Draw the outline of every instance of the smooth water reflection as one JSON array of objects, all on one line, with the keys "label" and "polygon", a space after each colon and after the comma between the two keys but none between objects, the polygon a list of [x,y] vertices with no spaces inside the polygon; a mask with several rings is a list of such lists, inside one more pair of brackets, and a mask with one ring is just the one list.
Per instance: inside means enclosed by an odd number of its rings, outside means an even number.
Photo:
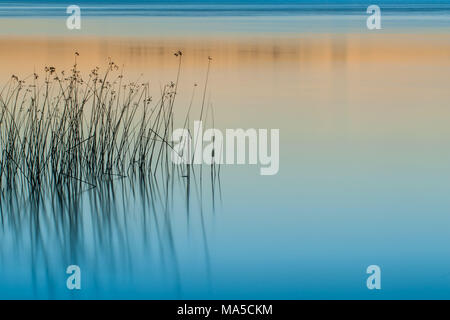
[{"label": "smooth water reflection", "polygon": [[[181,297],[183,281],[179,264],[186,260],[182,252],[188,245],[191,255],[196,255],[195,267],[204,271],[206,287],[208,283],[208,248],[207,229],[213,218],[212,196],[211,181],[203,181],[201,186],[195,182],[188,209],[185,179],[175,176],[168,182],[158,183],[155,175],[101,181],[94,187],[75,182],[60,188],[48,188],[35,192],[25,189],[3,189],[1,201],[1,278],[2,287],[0,294],[3,298],[84,298],[139,297],[144,298]],[[73,264],[79,265],[82,271],[82,290],[78,293],[71,293],[66,287],[66,267]],[[199,203],[200,197],[209,199]],[[191,232],[198,235],[191,237]]]},{"label": "smooth water reflection", "polygon": [[[338,34],[304,35],[290,39],[190,39],[84,39],[73,41],[54,39],[2,39],[2,76],[7,77],[12,73],[27,75],[33,67],[54,63],[58,69],[72,61],[74,50],[80,50],[79,65],[88,70],[111,56],[136,78],[142,73],[150,78],[151,90],[159,91],[158,84],[176,76],[177,61],[172,52],[180,47],[184,51],[178,105],[182,111],[190,102],[192,84],[204,80],[207,57],[213,56],[208,98],[214,105],[216,128],[280,128],[280,171],[276,176],[262,177],[255,166],[224,166],[221,177],[223,207],[217,199],[215,214],[211,200],[211,189],[205,181],[203,198],[194,191],[189,216],[186,207],[186,190],[176,182],[168,195],[165,188],[120,179],[76,196],[50,191],[37,207],[26,192],[13,196],[3,190],[2,203],[1,297],[128,298],[264,298],[350,298],[365,299],[448,298],[450,290],[450,248],[446,245],[450,239],[450,201],[447,194],[450,187],[449,104],[448,75],[450,71],[449,36],[438,29],[435,34],[414,34],[372,35]],[[67,292],[65,265],[79,263],[83,273],[83,289],[79,292]],[[365,269],[373,263],[382,267],[382,291],[367,291]],[[193,103],[197,105],[202,96],[197,94]],[[8,41],[15,44],[8,52]],[[210,176],[205,166],[204,177]]]}]

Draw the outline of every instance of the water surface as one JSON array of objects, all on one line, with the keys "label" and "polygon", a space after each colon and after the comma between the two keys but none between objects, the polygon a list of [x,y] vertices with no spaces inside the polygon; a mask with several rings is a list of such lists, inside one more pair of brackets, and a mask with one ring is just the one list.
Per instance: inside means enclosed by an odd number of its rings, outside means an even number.
[{"label": "water surface", "polygon": [[[79,69],[88,74],[96,65],[105,70],[109,57],[124,68],[127,81],[149,80],[152,94],[157,96],[162,85],[177,78],[178,59],[172,53],[183,50],[183,59],[175,114],[183,121],[196,83],[191,123],[199,113],[209,56],[212,57],[206,100],[213,108],[216,128],[280,128],[280,172],[274,176],[260,176],[258,166],[222,166],[213,209],[211,186],[206,182],[193,193],[188,219],[182,178],[175,176],[172,190],[123,178],[77,196],[46,194],[37,207],[33,199],[8,194],[3,187],[0,265],[0,297],[5,298],[79,298],[290,299],[367,299],[450,298],[449,208],[447,193],[450,186],[449,107],[450,39],[447,3],[386,2],[387,13],[382,30],[371,33],[364,27],[366,14],[355,5],[342,6],[336,1],[330,7],[289,2],[280,7],[273,4],[218,5],[188,4],[174,11],[169,5],[125,5],[114,4],[100,14],[101,9],[89,8],[80,33],[74,34],[64,29],[64,22],[52,8],[31,17],[22,6],[18,12],[3,11],[0,23],[12,29],[1,28],[0,53],[1,80],[7,83],[12,73],[23,78],[48,66],[69,70],[76,50]],[[82,270],[82,291],[67,291],[65,266],[78,263]],[[366,267],[374,263],[382,267],[382,291],[371,291],[366,288]],[[209,168],[203,167],[204,176],[209,176]]]}]

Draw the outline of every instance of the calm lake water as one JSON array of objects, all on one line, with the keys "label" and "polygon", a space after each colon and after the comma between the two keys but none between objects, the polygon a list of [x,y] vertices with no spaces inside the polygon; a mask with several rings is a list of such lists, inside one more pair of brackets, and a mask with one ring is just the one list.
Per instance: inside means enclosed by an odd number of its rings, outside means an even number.
[{"label": "calm lake water", "polygon": [[[22,79],[51,65],[58,70],[69,70],[78,51],[77,64],[85,75],[96,66],[105,71],[109,57],[122,67],[126,81],[149,81],[152,95],[158,96],[162,85],[176,79],[179,60],[172,54],[181,49],[183,56],[175,111],[176,125],[181,126],[192,99],[191,124],[200,113],[209,55],[212,59],[205,100],[213,107],[215,126],[221,130],[232,128],[280,129],[280,170],[276,176],[261,176],[257,165],[221,165],[219,180],[211,186],[209,167],[204,165],[202,185],[198,168],[188,210],[183,177],[172,175],[170,185],[153,178],[144,183],[133,178],[117,179],[78,193],[55,194],[47,191],[38,201],[26,193],[12,194],[2,184],[0,241],[0,298],[81,299],[91,298],[160,299],[369,299],[450,298],[450,199],[447,194],[450,189],[450,91],[448,85],[450,70],[450,4],[385,1],[386,17],[382,15],[382,30],[370,32],[365,27],[365,5],[304,5],[292,1],[280,6],[269,2],[240,5],[207,5],[202,2],[180,6],[163,5],[80,3],[87,8],[80,32],[66,30],[64,7],[61,14],[55,1],[46,3],[41,10],[26,3],[0,6],[0,80],[5,84],[13,74]],[[69,291],[66,287],[66,266],[79,264],[82,274],[82,290]],[[382,290],[368,290],[366,268],[374,263],[382,269]]]}]

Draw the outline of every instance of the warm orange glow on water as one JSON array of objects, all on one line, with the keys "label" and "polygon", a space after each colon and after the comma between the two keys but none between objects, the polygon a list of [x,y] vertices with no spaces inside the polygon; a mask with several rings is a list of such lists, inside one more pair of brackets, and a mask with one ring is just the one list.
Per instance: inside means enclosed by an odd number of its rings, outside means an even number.
[{"label": "warm orange glow on water", "polygon": [[[282,139],[313,139],[329,136],[331,140],[344,136],[361,137],[383,141],[389,136],[396,139],[412,137],[419,139],[438,138],[448,130],[447,120],[450,112],[446,108],[449,104],[448,76],[450,72],[450,35],[340,34],[307,34],[296,37],[247,39],[242,37],[176,39],[172,38],[72,38],[68,39],[50,38],[0,38],[0,65],[2,82],[6,82],[13,73],[22,78],[36,71],[41,73],[45,65],[68,70],[74,61],[74,52],[79,51],[78,68],[87,73],[96,66],[106,68],[108,56],[124,68],[124,74],[129,80],[150,81],[154,95],[159,95],[160,85],[175,79],[178,62],[173,53],[178,50],[184,51],[178,105],[183,110],[189,103],[194,82],[202,90],[209,56],[213,57],[207,100],[213,104],[216,111],[217,126],[236,127],[282,128]],[[194,103],[200,104],[201,94],[197,94]]]},{"label": "warm orange glow on water", "polygon": [[3,78],[8,72],[25,73],[35,68],[40,69],[45,65],[66,66],[73,61],[73,52],[78,51],[81,55],[79,61],[81,66],[88,68],[97,65],[103,65],[108,56],[131,69],[152,68],[166,69],[176,66],[172,53],[177,50],[185,51],[184,65],[195,67],[204,65],[207,56],[214,56],[215,68],[231,68],[263,63],[284,62],[303,64],[312,64],[317,67],[340,62],[348,63],[350,68],[356,63],[399,63],[450,64],[450,35],[397,35],[393,34],[373,35],[362,34],[310,35],[306,34],[298,37],[265,39],[253,39],[224,37],[217,39],[205,38],[181,39],[169,38],[165,39],[149,38],[96,38],[92,37],[74,38],[28,38],[24,37],[0,38],[0,62]]}]

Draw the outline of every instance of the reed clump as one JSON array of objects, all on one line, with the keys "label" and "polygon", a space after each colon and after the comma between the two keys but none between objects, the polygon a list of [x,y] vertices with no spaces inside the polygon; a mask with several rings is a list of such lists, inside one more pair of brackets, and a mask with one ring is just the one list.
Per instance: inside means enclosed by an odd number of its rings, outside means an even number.
[{"label": "reed clump", "polygon": [[[171,145],[168,141],[173,127],[174,104],[177,92],[179,69],[176,82],[169,83],[162,87],[160,96],[155,100],[150,94],[149,83],[125,82],[122,71],[113,61],[109,60],[106,70],[102,73],[98,67],[92,70],[89,75],[83,76],[77,68],[76,53],[75,62],[69,72],[59,71],[52,67],[46,67],[44,75],[33,74],[23,79],[13,75],[0,91],[0,183],[2,190],[23,186],[38,192],[44,185],[58,187],[76,184],[80,186],[95,187],[99,180],[110,179],[138,174],[150,176],[160,173],[164,176],[170,176],[176,170],[184,170],[174,166],[170,161]],[[175,58],[181,61],[182,56],[179,51]]]}]

